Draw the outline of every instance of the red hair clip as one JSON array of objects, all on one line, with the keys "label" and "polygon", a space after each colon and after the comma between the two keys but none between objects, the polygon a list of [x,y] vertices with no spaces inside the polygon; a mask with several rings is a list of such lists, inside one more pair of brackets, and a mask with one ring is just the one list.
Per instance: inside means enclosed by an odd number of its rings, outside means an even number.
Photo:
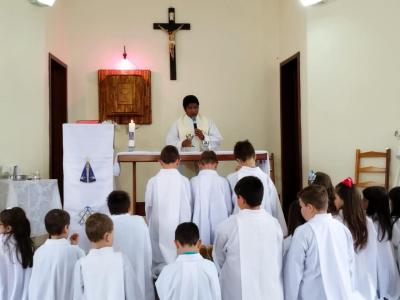
[{"label": "red hair clip", "polygon": [[353,181],[351,177],[348,177],[342,181],[341,182],[341,183],[350,188],[352,188],[353,184]]}]

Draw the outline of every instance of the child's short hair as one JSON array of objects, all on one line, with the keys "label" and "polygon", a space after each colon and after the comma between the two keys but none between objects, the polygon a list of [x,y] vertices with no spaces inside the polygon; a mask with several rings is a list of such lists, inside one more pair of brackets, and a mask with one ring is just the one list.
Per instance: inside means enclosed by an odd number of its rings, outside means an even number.
[{"label": "child's short hair", "polygon": [[97,242],[103,239],[104,235],[107,233],[111,233],[113,230],[113,223],[111,219],[107,215],[99,213],[94,213],[86,220],[85,227],[85,231],[89,240],[92,242]]},{"label": "child's short hair", "polygon": [[234,149],[234,155],[235,159],[237,159],[241,161],[245,161],[254,157],[255,157],[255,151],[253,145],[247,140],[243,140],[245,141],[240,141],[235,144]]},{"label": "child's short hair", "polygon": [[113,215],[123,214],[128,213],[130,206],[130,198],[128,193],[124,191],[120,190],[115,190],[117,191],[113,191],[108,195],[107,199],[107,203],[110,213]]},{"label": "child's short hair", "polygon": [[50,235],[58,235],[62,234],[65,227],[66,226],[70,224],[70,216],[68,212],[64,210],[58,209],[52,209],[46,214],[45,219],[45,226],[46,230],[49,234]]},{"label": "child's short hair", "polygon": [[175,240],[179,242],[182,245],[190,245],[190,246],[194,245],[198,242],[199,238],[199,230],[196,224],[191,222],[186,222],[178,225],[175,231]]},{"label": "child's short hair", "polygon": [[304,204],[310,204],[313,206],[318,210],[326,210],[328,205],[328,195],[327,191],[325,187],[320,185],[313,184],[305,188],[298,193],[298,198],[300,198]]},{"label": "child's short hair", "polygon": [[199,105],[199,102],[197,97],[193,95],[188,95],[184,97],[183,101],[182,105],[183,104],[184,109],[186,109],[189,104],[193,103]]},{"label": "child's short hair", "polygon": [[168,164],[176,162],[180,157],[178,150],[175,146],[172,145],[168,145],[164,147],[161,152],[160,159],[163,163]]},{"label": "child's short hair", "polygon": [[400,187],[393,187],[389,192],[389,197],[391,201],[392,207],[391,215],[394,219],[394,221],[397,221],[400,217]]},{"label": "child's short hair", "polygon": [[200,161],[198,161],[202,164],[214,164],[218,163],[218,159],[216,153],[213,151],[205,151],[201,154]]},{"label": "child's short hair", "polygon": [[237,196],[240,196],[245,199],[246,203],[251,207],[255,207],[261,205],[264,193],[264,188],[262,183],[260,179],[256,177],[252,176],[246,176],[239,180],[235,186],[234,190]]}]

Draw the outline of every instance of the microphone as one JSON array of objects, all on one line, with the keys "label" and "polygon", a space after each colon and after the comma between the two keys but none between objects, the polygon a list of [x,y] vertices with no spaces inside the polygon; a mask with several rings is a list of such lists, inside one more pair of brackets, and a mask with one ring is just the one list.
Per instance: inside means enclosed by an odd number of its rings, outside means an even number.
[{"label": "microphone", "polygon": [[196,117],[192,117],[193,125],[194,129],[197,129],[197,122]]}]

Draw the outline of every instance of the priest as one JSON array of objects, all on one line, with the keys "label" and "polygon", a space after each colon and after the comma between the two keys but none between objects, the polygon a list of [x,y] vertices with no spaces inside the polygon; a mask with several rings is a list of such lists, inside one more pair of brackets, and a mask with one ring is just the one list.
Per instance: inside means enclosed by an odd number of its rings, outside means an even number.
[{"label": "priest", "polygon": [[178,150],[182,150],[182,148],[191,149],[195,151],[199,151],[207,149],[216,149],[221,143],[223,139],[219,131],[214,122],[204,116],[199,114],[199,102],[196,96],[192,95],[186,95],[183,100],[183,106],[185,114],[176,121],[169,130],[166,140],[166,145],[172,145],[178,148]]}]

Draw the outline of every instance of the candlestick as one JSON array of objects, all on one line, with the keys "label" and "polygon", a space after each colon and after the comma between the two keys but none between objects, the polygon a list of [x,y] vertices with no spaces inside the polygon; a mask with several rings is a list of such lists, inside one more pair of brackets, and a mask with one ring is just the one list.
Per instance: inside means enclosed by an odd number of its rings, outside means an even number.
[{"label": "candlestick", "polygon": [[133,118],[129,124],[128,131],[128,145],[129,151],[133,151],[133,149],[135,146],[135,124]]}]

